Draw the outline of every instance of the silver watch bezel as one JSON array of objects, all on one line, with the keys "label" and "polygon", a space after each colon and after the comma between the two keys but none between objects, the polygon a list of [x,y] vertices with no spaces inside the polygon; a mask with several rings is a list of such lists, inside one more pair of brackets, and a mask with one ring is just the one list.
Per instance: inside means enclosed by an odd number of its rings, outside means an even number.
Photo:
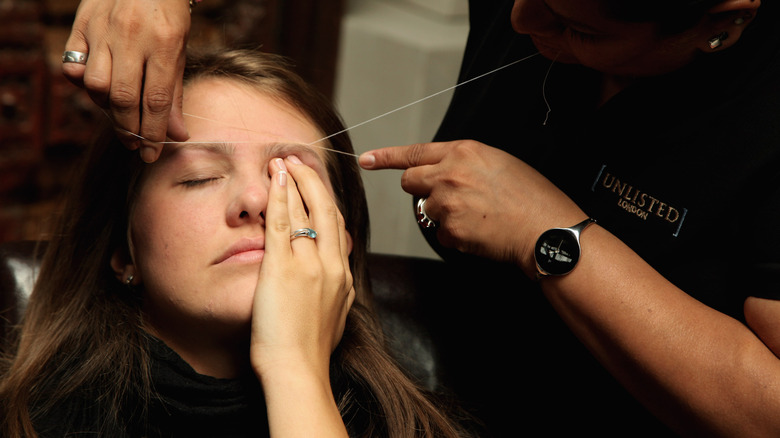
[{"label": "silver watch bezel", "polygon": [[[562,276],[567,274],[574,270],[578,263],[581,253],[581,233],[589,226],[597,221],[592,218],[588,218],[583,221],[571,227],[565,228],[551,228],[542,233],[537,240],[534,249],[534,257],[537,270],[536,280],[550,276]],[[575,245],[577,253],[571,266],[564,271],[558,271],[552,272],[540,264],[541,251],[544,244],[550,234],[562,232],[570,236],[572,241]]]}]

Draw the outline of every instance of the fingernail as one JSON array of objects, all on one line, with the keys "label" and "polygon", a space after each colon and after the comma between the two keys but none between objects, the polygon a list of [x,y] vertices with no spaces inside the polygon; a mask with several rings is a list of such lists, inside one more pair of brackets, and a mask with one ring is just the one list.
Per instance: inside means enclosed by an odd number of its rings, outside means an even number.
[{"label": "fingernail", "polygon": [[154,148],[147,146],[142,146],[140,152],[142,160],[147,163],[151,163],[155,160],[156,156],[156,152],[155,152]]},{"label": "fingernail", "polygon": [[277,158],[274,160],[278,167],[279,167],[280,171],[286,171],[287,169],[283,159],[279,158]]},{"label": "fingernail", "polygon": [[296,164],[302,164],[302,162],[298,157],[294,155],[291,155],[287,157],[287,159]]},{"label": "fingernail", "polygon": [[285,171],[279,171],[278,173],[277,171],[279,185],[283,187],[286,186],[287,182],[287,172]]},{"label": "fingernail", "polygon": [[374,155],[369,153],[364,154],[360,155],[359,159],[359,163],[361,167],[366,168],[371,168],[375,165],[376,159]]}]

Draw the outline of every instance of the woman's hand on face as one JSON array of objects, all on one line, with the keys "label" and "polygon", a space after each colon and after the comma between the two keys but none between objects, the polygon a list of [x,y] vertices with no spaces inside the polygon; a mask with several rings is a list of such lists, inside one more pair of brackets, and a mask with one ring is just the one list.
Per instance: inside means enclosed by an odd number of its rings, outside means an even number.
[{"label": "woman's hand on face", "polygon": [[[350,242],[342,216],[318,174],[295,157],[284,159],[272,160],[270,167],[272,180],[266,216],[266,250],[255,295],[252,326],[251,361],[257,375],[276,371],[287,372],[293,369],[314,372],[324,379],[328,378],[330,356],[340,340],[344,330],[346,317],[356,294],[349,265]],[[291,232],[304,228],[311,228],[317,231],[317,238],[299,237],[291,240]]]},{"label": "woman's hand on face", "polygon": [[[93,101],[100,106],[109,110],[123,142],[131,149],[141,148],[141,156],[147,163],[159,158],[166,135],[177,142],[189,138],[182,117],[182,79],[184,67],[186,43],[190,26],[189,2],[182,0],[81,0],[65,50],[88,53],[87,64],[63,63],[63,72],[70,81],[86,89]],[[136,134],[151,141],[142,141],[130,133]]]},{"label": "woman's hand on face", "polygon": [[413,195],[426,198],[425,213],[437,223],[437,237],[441,245],[486,258],[518,264],[530,275],[535,272],[533,250],[536,241],[541,233],[552,227],[569,226],[583,220],[585,216],[578,206],[541,174],[520,160],[503,151],[475,141],[464,140],[444,143],[428,143],[379,149],[362,154],[359,161],[364,169],[405,169],[401,183],[403,189]]}]

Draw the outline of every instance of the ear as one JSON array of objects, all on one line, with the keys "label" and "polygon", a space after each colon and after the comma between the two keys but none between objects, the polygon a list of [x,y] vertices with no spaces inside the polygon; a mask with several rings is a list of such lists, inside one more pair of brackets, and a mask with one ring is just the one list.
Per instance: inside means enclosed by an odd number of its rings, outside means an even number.
[{"label": "ear", "polygon": [[132,286],[140,284],[140,276],[126,251],[122,249],[116,249],[112,255],[110,262],[112,268],[118,281],[129,286]]},{"label": "ear", "polygon": [[708,15],[703,24],[706,37],[700,42],[700,49],[705,53],[727,49],[735,44],[741,37],[744,30],[757,14],[762,0],[727,0],[714,6],[708,11]]}]

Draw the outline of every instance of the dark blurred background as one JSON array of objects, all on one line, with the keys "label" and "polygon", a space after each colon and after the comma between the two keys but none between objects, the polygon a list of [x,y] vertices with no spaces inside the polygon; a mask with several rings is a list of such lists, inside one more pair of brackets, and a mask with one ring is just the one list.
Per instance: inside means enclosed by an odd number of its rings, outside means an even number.
[{"label": "dark blurred background", "polygon": [[[59,196],[66,185],[70,170],[90,139],[95,121],[106,116],[95,106],[84,92],[67,81],[61,73],[61,58],[79,0],[0,0],[0,241],[45,238],[50,217],[58,207]],[[204,0],[193,9],[190,46],[261,47],[266,51],[287,55],[294,60],[298,72],[329,96],[333,95],[340,26],[345,0]]]}]

